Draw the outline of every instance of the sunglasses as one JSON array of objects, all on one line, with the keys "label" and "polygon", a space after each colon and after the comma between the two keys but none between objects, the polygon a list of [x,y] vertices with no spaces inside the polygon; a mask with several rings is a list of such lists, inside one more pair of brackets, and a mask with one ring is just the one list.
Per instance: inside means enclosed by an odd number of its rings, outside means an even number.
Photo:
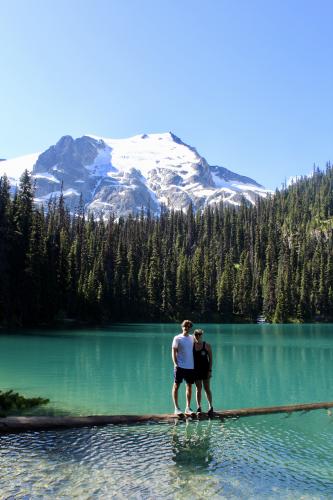
[{"label": "sunglasses", "polygon": [[195,336],[197,337],[202,336],[202,333],[196,333]]}]

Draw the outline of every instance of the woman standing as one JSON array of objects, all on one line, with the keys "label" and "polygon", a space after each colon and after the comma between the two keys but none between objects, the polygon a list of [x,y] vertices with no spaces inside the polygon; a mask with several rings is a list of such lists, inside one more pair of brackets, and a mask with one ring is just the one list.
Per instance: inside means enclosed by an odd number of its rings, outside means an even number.
[{"label": "woman standing", "polygon": [[213,416],[212,395],[210,387],[210,379],[212,375],[212,352],[210,344],[209,344],[201,340],[204,333],[202,329],[195,329],[193,336],[194,339],[193,350],[195,377],[196,390],[197,414],[202,412],[201,406],[202,386],[204,386],[206,397],[209,405],[208,416]]}]

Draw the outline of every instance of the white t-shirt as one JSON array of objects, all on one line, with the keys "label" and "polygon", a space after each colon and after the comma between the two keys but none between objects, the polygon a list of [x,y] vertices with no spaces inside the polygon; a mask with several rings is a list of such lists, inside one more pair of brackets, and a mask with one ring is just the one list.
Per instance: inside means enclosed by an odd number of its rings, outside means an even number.
[{"label": "white t-shirt", "polygon": [[185,337],[183,334],[176,335],[173,340],[172,347],[177,349],[177,365],[182,368],[187,369],[194,369],[193,346],[193,337],[189,335]]}]

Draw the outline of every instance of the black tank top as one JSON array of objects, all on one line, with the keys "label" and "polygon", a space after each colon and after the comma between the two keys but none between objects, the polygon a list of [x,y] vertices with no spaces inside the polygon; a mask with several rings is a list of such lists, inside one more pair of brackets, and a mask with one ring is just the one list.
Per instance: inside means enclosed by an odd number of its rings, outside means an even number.
[{"label": "black tank top", "polygon": [[196,350],[195,348],[195,344],[193,345],[194,365],[195,370],[201,372],[208,372],[209,368],[209,354],[206,348],[206,344],[207,343],[203,342],[203,346],[201,350]]}]

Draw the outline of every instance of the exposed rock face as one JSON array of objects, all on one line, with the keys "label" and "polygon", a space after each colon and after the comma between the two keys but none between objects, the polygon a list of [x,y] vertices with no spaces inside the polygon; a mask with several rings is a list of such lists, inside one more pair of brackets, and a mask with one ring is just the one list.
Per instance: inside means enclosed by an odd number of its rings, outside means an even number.
[{"label": "exposed rock face", "polygon": [[187,145],[172,133],[135,136],[127,139],[111,139],[89,136],[74,139],[70,136],[64,136],[55,145],[38,155],[31,155],[13,160],[1,162],[0,175],[6,171],[11,181],[15,180],[11,166],[16,165],[16,176],[26,168],[31,171],[36,183],[36,202],[45,203],[52,197],[58,196],[62,190],[67,203],[72,210],[77,206],[81,195],[87,209],[99,216],[107,216],[111,214],[118,216],[139,212],[143,209],[155,214],[159,213],[162,205],[179,210],[186,209],[191,202],[195,210],[221,201],[238,205],[244,198],[254,204],[257,196],[266,196],[268,191],[251,178],[239,175],[219,166],[210,166],[204,158],[192,147]]},{"label": "exposed rock face", "polygon": [[81,193],[85,203],[88,204],[92,201],[92,193],[96,186],[97,179],[85,167],[92,164],[97,156],[99,148],[105,148],[103,142],[87,137],[82,137],[74,140],[71,136],[64,136],[54,145],[38,156],[38,159],[33,168],[32,174],[36,180],[36,198],[40,201],[46,201],[53,193],[56,197],[62,188],[67,202],[72,209],[76,206]]}]

